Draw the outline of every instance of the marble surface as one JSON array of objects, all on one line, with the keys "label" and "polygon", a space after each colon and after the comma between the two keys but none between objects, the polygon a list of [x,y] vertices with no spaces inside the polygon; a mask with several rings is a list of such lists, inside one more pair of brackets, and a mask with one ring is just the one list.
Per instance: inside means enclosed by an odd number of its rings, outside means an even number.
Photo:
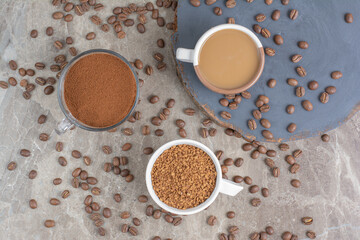
[{"label": "marble surface", "polygon": [[[56,54],[67,53],[67,49],[59,51],[53,47],[53,42],[71,35],[74,39],[74,46],[80,51],[95,48],[105,48],[117,51],[131,61],[140,58],[147,64],[156,65],[152,55],[158,51],[164,54],[168,68],[160,74],[156,69],[151,77],[139,72],[145,83],[141,90],[141,102],[136,109],[142,112],[143,118],[135,123],[126,123],[115,132],[94,133],[76,129],[58,137],[54,131],[57,122],[64,117],[58,105],[55,93],[46,97],[39,85],[27,102],[22,96],[22,88],[18,85],[5,90],[0,88],[0,194],[0,239],[95,239],[100,237],[84,209],[83,201],[88,192],[72,188],[70,183],[72,170],[77,167],[85,169],[99,180],[97,186],[102,189],[101,195],[93,197],[102,207],[110,207],[113,216],[105,221],[106,239],[150,239],[157,234],[163,238],[182,239],[218,239],[218,233],[225,232],[230,225],[237,225],[240,230],[237,239],[248,239],[251,232],[263,230],[268,225],[273,226],[276,232],[270,239],[279,239],[282,232],[291,231],[304,240],[307,229],[315,231],[318,239],[358,239],[360,234],[360,135],[360,113],[356,115],[345,124],[329,133],[332,141],[325,143],[318,138],[290,142],[291,150],[302,149],[304,153],[299,162],[301,166],[300,172],[294,176],[288,171],[288,166],[283,157],[290,152],[282,152],[274,159],[281,172],[280,178],[274,178],[263,161],[264,157],[254,160],[250,158],[249,153],[240,150],[244,140],[226,136],[220,127],[216,137],[204,139],[200,137],[199,130],[204,117],[199,111],[192,117],[183,114],[183,108],[195,107],[177,79],[169,38],[172,32],[164,28],[159,28],[152,19],[146,24],[147,32],[141,36],[134,27],[126,29],[127,37],[121,41],[111,33],[103,33],[87,19],[95,12],[91,11],[81,17],[75,16],[72,23],[52,20],[51,14],[58,9],[45,0],[1,0],[0,8],[0,80],[6,80],[12,75],[20,82],[20,76],[8,69],[7,62],[14,58],[22,68],[33,68],[35,61],[47,62],[47,70],[37,72],[36,76],[53,76],[48,67]],[[168,141],[179,138],[174,122],[178,118],[185,119],[189,138],[200,141],[214,150],[224,150],[226,157],[243,157],[246,163],[240,168],[231,167],[227,176],[251,176],[256,185],[270,188],[270,196],[265,199],[259,193],[250,194],[246,187],[236,198],[220,195],[209,209],[198,214],[184,217],[182,224],[175,227],[165,222],[163,218],[156,220],[145,215],[146,204],[137,202],[138,195],[147,194],[144,178],[145,168],[149,157],[141,153],[144,147],[157,148]],[[176,105],[172,110],[170,118],[161,125],[166,135],[157,138],[153,132],[156,128],[151,125],[152,135],[141,136],[140,128],[162,109],[168,98],[176,98]],[[130,161],[128,167],[135,176],[134,182],[126,183],[123,178],[103,172],[103,163],[111,160],[113,156],[128,156]],[[119,213],[126,210],[143,221],[137,237],[119,232],[121,224],[130,223],[132,218],[122,220]],[[106,8],[97,14],[104,19],[111,14],[112,8],[118,5],[120,1],[103,1]],[[81,159],[73,159],[70,152],[75,149],[92,158],[93,163],[87,167]],[[161,9],[160,14],[170,22],[174,15],[173,10]],[[210,214],[217,216],[218,222],[213,228],[205,223]],[[255,208],[248,203],[252,197],[259,197],[262,201],[261,207]],[[44,219],[53,219],[57,222],[54,228],[48,229],[43,226]],[[305,216],[314,217],[314,223],[310,226],[303,225],[300,219]],[[160,97],[160,103],[152,105],[146,99],[154,93]],[[103,145],[110,145],[114,149],[112,155],[106,155],[100,150]],[[31,157],[23,159],[18,152],[23,148],[31,149]],[[121,128],[132,127],[136,133],[129,137],[121,133]],[[291,187],[290,180],[294,178],[300,179],[303,185],[298,189]],[[46,114],[49,120],[43,125],[36,124],[39,114]],[[166,39],[166,48],[158,49],[155,41],[161,37]],[[55,32],[51,38],[43,34],[47,26],[54,26]],[[125,153],[120,150],[125,141],[133,144],[131,151]],[[85,34],[92,31],[97,32],[97,38],[92,41],[85,40]],[[38,208],[34,210],[29,208],[28,202],[32,197],[38,201]],[[58,156],[64,156],[68,161],[67,167],[61,167],[57,161]],[[50,206],[49,201],[53,196],[62,200],[59,206]],[[64,141],[64,150],[59,153],[54,148],[57,141]],[[41,142],[38,137],[43,132],[50,134],[49,142]],[[7,164],[11,161],[18,162],[15,171],[7,171]],[[37,170],[38,176],[33,180],[28,179],[28,172],[33,169]],[[37,39],[31,39],[29,35],[32,28],[40,31]],[[122,194],[122,202],[116,203],[111,196],[118,192]],[[228,210],[236,211],[236,218],[229,220],[225,215]],[[72,194],[63,201],[60,195],[67,188]],[[58,177],[63,179],[62,185],[54,186],[52,180]],[[277,149],[277,145],[266,143],[267,148]],[[36,77],[26,77],[31,83]],[[121,5],[126,5],[130,1],[121,1]],[[151,200],[147,203],[156,205]],[[139,0],[138,4],[146,3]]]}]

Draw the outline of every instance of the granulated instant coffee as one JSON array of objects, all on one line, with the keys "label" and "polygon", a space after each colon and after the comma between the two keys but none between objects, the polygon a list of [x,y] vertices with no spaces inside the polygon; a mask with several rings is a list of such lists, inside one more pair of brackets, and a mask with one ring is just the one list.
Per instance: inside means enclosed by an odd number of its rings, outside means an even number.
[{"label": "granulated instant coffee", "polygon": [[169,206],[179,209],[186,209],[195,207],[206,201],[210,196],[214,190],[216,183],[217,172],[210,156],[201,149],[191,145],[181,144],[172,147],[166,150],[158,157],[153,166],[151,173],[152,186],[156,194],[160,200]]},{"label": "granulated instant coffee", "polygon": [[119,58],[113,55],[105,53],[93,53],[82,57],[71,66],[65,77],[64,88],[64,98],[67,106],[74,118],[83,123],[92,127],[102,128],[112,126],[118,123],[126,117],[131,110],[135,102],[137,91],[136,81],[133,72],[127,64]]}]

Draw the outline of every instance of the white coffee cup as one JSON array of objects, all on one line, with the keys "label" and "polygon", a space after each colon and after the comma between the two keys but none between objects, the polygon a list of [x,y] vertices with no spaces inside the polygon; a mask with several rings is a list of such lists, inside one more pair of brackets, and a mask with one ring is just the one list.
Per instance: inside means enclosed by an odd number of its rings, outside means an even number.
[{"label": "white coffee cup", "polygon": [[[150,195],[155,202],[163,209],[169,212],[180,215],[188,215],[198,213],[206,208],[214,202],[219,193],[222,193],[227,195],[234,196],[244,188],[238,184],[228,180],[222,178],[222,174],[221,167],[219,161],[213,152],[207,147],[203,144],[199,142],[193,140],[187,139],[180,139],[178,140],[172,141],[165,144],[155,151],[151,157],[148,163],[146,171],[146,184]],[[160,200],[156,194],[154,190],[152,185],[151,172],[154,164],[159,156],[166,150],[173,146],[185,144],[194,146],[199,148],[209,155],[214,163],[217,174],[216,183],[215,187],[212,193],[208,199],[204,202],[196,207],[183,210],[174,208],[167,205]]]},{"label": "white coffee cup", "polygon": [[[210,29],[203,34],[199,39],[196,44],[194,49],[178,48],[176,51],[176,58],[180,61],[184,62],[193,63],[194,68],[197,75],[199,79],[203,84],[206,87],[212,91],[223,94],[236,94],[245,91],[255,84],[262,74],[265,62],[265,56],[263,47],[260,41],[256,35],[252,31],[245,27],[237,24],[221,24]],[[251,38],[258,48],[258,52],[260,60],[256,73],[253,78],[249,80],[249,82],[240,87],[232,89],[224,89],[217,87],[212,84],[203,76],[199,70],[199,56],[201,49],[203,45],[209,37],[215,33],[225,29],[232,29],[240,31],[246,34]]]}]

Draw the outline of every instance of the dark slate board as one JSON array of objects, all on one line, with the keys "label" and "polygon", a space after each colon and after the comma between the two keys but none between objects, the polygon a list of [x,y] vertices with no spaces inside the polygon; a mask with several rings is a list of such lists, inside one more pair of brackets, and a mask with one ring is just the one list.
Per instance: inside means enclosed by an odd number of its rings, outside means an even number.
[{"label": "dark slate board", "polygon": [[[358,45],[360,38],[360,0],[292,0],[288,6],[281,5],[280,0],[268,6],[261,0],[256,0],[252,3],[248,3],[244,0],[237,1],[237,6],[232,9],[227,9],[222,0],[211,6],[205,5],[203,0],[200,7],[196,8],[190,5],[188,0],[181,0],[177,12],[177,31],[172,38],[174,53],[178,47],[189,48],[194,48],[197,40],[205,31],[214,26],[225,23],[228,17],[234,17],[237,23],[251,29],[256,22],[253,17],[259,13],[264,13],[268,18],[259,25],[268,28],[272,35],[281,34],[284,38],[284,44],[280,46],[275,45],[272,38],[266,39],[257,34],[264,47],[273,47],[276,51],[276,56],[272,57],[266,56],[264,72],[258,82],[248,91],[253,95],[250,100],[243,99],[237,110],[228,110],[217,102],[223,95],[212,92],[203,86],[196,75],[192,64],[177,61],[179,77],[197,105],[219,124],[225,127],[231,127],[237,130],[250,139],[265,140],[261,134],[264,129],[257,120],[258,128],[252,132],[247,126],[248,119],[252,118],[251,111],[256,108],[255,101],[258,95],[264,94],[270,98],[271,111],[262,115],[272,123],[270,130],[274,135],[274,141],[287,141],[316,136],[339,126],[356,113],[360,107],[360,52]],[[303,86],[307,89],[305,96],[301,98],[295,97],[295,88],[286,84],[287,78],[296,78],[299,82],[299,86]],[[328,104],[320,104],[319,97],[324,88],[331,85],[336,86],[337,90],[336,94],[330,96]],[[314,110],[310,112],[305,111],[301,106],[301,100],[309,99],[314,104]],[[296,74],[295,67],[302,65],[307,70],[307,77],[301,78]],[[288,18],[288,14],[291,9],[299,9],[299,16],[294,22]],[[330,73],[336,70],[343,71],[343,78],[336,80],[330,79]],[[319,81],[319,88],[314,91],[308,90],[307,83],[312,80]],[[279,9],[282,13],[279,21],[273,21],[270,16],[274,9]],[[354,13],[354,23],[350,24],[345,23],[344,14],[348,12]],[[296,43],[300,40],[305,40],[309,42],[309,49],[303,50],[298,48]],[[221,118],[219,113],[225,110],[231,112],[233,118],[227,121]],[[303,55],[302,61],[297,64],[291,62],[290,57],[297,53]],[[295,114],[288,115],[285,111],[287,104],[295,104]],[[276,87],[272,89],[268,88],[266,83],[270,78],[274,78],[278,81]],[[291,135],[286,129],[288,125],[293,122],[297,124],[297,130]],[[221,7],[223,11],[222,17],[212,13],[215,6]]]}]

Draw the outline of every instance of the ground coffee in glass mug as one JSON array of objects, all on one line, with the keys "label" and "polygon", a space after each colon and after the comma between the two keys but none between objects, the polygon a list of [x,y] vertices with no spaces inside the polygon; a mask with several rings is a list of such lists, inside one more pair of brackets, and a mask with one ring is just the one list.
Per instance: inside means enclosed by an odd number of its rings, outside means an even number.
[{"label": "ground coffee in glass mug", "polygon": [[222,89],[232,89],[241,87],[250,81],[256,76],[260,63],[260,57],[258,53],[258,47],[250,36],[244,32],[233,29],[225,29],[216,32],[207,39],[201,48],[199,58],[199,64],[195,68],[213,85]]},{"label": "ground coffee in glass mug", "polygon": [[133,108],[137,93],[137,88],[134,74],[128,65],[119,58],[111,54],[99,52],[86,55],[82,57],[74,63],[68,71],[65,77],[64,88],[64,100],[72,116],[82,123],[95,128],[104,128],[115,125],[125,118]]}]

